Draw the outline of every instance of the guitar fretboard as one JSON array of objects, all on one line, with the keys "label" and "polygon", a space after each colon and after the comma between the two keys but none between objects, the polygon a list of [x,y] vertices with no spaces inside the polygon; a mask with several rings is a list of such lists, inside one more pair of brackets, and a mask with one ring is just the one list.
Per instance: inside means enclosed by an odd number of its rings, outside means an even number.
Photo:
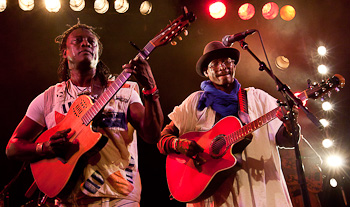
[{"label": "guitar fretboard", "polygon": [[278,117],[276,117],[277,112],[280,107],[278,107],[260,117],[252,122],[249,123],[244,126],[238,130],[226,136],[227,146],[225,147],[228,147],[243,140],[245,137],[246,136],[256,130],[268,123],[274,119]]},{"label": "guitar fretboard", "polygon": [[[121,73],[116,79],[99,97],[89,110],[82,116],[82,120],[85,125],[88,125],[92,120],[100,111],[111,99],[120,89],[129,78],[132,75],[124,70]],[[149,55],[155,48],[151,41],[147,43],[147,45],[138,54],[135,58],[140,57],[140,56],[145,59],[149,56]]]}]

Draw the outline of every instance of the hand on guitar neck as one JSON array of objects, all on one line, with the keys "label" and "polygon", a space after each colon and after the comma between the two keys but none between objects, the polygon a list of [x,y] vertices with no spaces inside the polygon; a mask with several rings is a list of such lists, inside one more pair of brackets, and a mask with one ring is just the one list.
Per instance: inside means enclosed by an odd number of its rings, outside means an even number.
[{"label": "hand on guitar neck", "polygon": [[145,60],[141,57],[136,57],[136,58],[132,60],[131,59],[129,63],[122,66],[123,69],[127,72],[133,74],[136,79],[137,79],[138,83],[140,83],[145,90],[148,90],[153,88],[156,87],[156,83],[150,67],[147,61]]}]

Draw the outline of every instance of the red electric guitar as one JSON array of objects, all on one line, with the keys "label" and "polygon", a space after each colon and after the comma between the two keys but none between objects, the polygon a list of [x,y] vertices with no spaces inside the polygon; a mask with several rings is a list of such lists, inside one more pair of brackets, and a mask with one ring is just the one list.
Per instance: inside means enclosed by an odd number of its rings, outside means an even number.
[{"label": "red electric guitar", "polygon": [[[79,159],[99,142],[102,136],[100,133],[93,132],[91,128],[91,123],[93,119],[98,113],[119,90],[131,75],[130,73],[123,71],[109,87],[99,97],[94,104],[88,96],[84,95],[81,96],[73,103],[64,119],[56,126],[42,133],[35,142],[44,142],[49,140],[52,135],[59,131],[69,128],[76,132],[69,141],[79,142],[79,149],[71,152],[69,158],[57,158],[41,160],[30,165],[36,184],[41,191],[51,198],[56,196],[63,190],[71,176],[73,171],[77,164]],[[187,11],[186,7],[184,7],[183,14],[173,21],[162,30],[140,51],[136,57],[139,56],[146,59],[153,50],[170,42],[189,26],[196,18],[193,13]]]},{"label": "red electric guitar", "polygon": [[[207,161],[201,165],[185,155],[172,153],[167,156],[166,163],[166,173],[168,185],[171,195],[177,200],[183,202],[196,202],[205,199],[214,193],[217,187],[219,187],[224,180],[238,168],[236,154],[238,154],[252,141],[244,137],[276,118],[276,113],[280,107],[278,107],[243,127],[238,118],[232,116],[226,117],[215,124],[209,131],[201,132],[189,132],[184,134],[180,137],[195,141],[205,150],[200,155]],[[345,79],[340,75],[336,74],[331,78],[302,92],[298,97],[301,101],[312,98],[316,99],[333,88],[339,87],[343,87],[345,83]]]}]

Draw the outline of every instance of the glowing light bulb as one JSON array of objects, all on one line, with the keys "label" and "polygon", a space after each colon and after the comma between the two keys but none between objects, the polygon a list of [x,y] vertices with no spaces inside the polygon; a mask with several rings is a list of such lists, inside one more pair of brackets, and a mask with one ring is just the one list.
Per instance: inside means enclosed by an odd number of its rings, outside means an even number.
[{"label": "glowing light bulb", "polygon": [[339,167],[343,165],[343,161],[342,157],[341,157],[338,155],[332,155],[328,157],[327,160],[327,164],[331,167]]},{"label": "glowing light bulb", "polygon": [[34,0],[19,0],[19,7],[24,11],[29,11],[33,9],[34,7]]},{"label": "glowing light bulb", "polygon": [[152,10],[152,6],[151,2],[147,1],[144,1],[140,6],[140,12],[142,15],[146,15],[150,14],[151,10]]},{"label": "glowing light bulb", "polygon": [[255,9],[253,5],[249,3],[244,3],[246,4],[241,5],[238,11],[238,13],[239,17],[243,20],[248,20],[252,18],[255,14]]},{"label": "glowing light bulb", "polygon": [[333,141],[329,139],[324,139],[322,142],[323,147],[326,148],[331,148],[329,147],[333,146]]},{"label": "glowing light bulb", "polygon": [[85,6],[85,1],[83,0],[70,0],[70,8],[74,11],[81,11]]},{"label": "glowing light bulb", "polygon": [[326,101],[322,103],[322,107],[324,111],[328,111],[332,109],[333,107],[331,103],[327,101]]},{"label": "glowing light bulb", "polygon": [[94,8],[97,13],[102,14],[108,11],[109,7],[109,4],[107,0],[96,0],[94,3]]},{"label": "glowing light bulb", "polygon": [[209,6],[209,10],[210,14],[213,18],[218,19],[222,18],[226,13],[226,6],[221,2],[216,2],[214,3]]},{"label": "glowing light bulb", "polygon": [[262,10],[262,14],[264,18],[270,20],[268,19],[273,19],[278,15],[279,9],[278,5],[277,4],[273,2],[268,2],[270,3],[266,3],[263,7]]},{"label": "glowing light bulb", "polygon": [[331,178],[330,180],[330,184],[333,188],[337,187],[337,182],[335,178]]},{"label": "glowing light bulb", "polygon": [[119,13],[125,13],[129,8],[129,2],[126,0],[116,0],[114,4],[115,8],[115,10]]},{"label": "glowing light bulb", "polygon": [[46,9],[50,12],[58,12],[60,10],[61,6],[61,4],[59,0],[45,0]]},{"label": "glowing light bulb", "polygon": [[294,7],[290,5],[286,5],[282,7],[280,11],[280,15],[283,20],[287,21],[291,21],[295,17],[296,13]]},{"label": "glowing light bulb", "polygon": [[329,126],[329,121],[328,121],[325,119],[321,119],[319,120],[321,124],[325,127]]},{"label": "glowing light bulb", "polygon": [[319,46],[317,50],[319,55],[323,56],[326,55],[327,51],[326,47],[324,46]]},{"label": "glowing light bulb", "polygon": [[318,72],[321,74],[327,74],[328,70],[328,68],[324,65],[319,65],[318,68]]},{"label": "glowing light bulb", "polygon": [[0,0],[0,12],[3,12],[6,8],[7,4],[6,0]]}]

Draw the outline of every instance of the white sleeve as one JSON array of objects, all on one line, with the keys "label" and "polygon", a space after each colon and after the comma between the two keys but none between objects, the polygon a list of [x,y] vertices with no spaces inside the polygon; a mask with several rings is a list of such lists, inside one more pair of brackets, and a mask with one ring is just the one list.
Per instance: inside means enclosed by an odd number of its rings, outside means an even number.
[{"label": "white sleeve", "polygon": [[27,110],[26,115],[28,117],[39,124],[44,127],[46,126],[45,122],[44,111],[44,93],[42,93],[36,97],[30,104]]},{"label": "white sleeve", "polygon": [[143,105],[143,104],[139,95],[135,90],[132,90],[132,93],[130,99],[130,104],[135,103],[139,103]]}]

